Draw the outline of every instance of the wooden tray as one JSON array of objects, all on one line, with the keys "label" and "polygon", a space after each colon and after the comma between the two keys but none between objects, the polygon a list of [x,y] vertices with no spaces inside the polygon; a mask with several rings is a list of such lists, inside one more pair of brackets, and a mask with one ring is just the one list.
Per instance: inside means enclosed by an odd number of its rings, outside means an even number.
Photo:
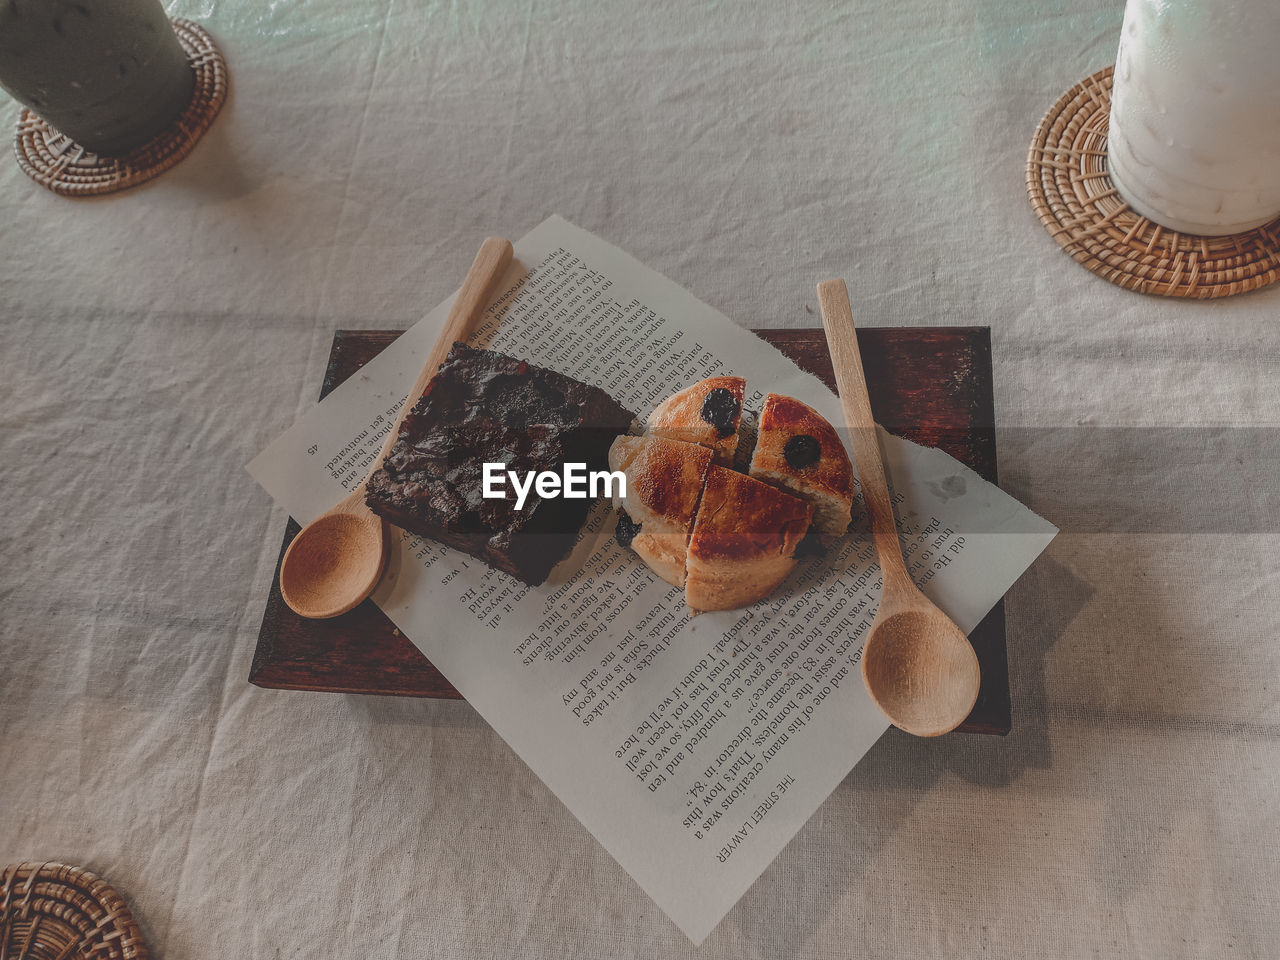
[{"label": "wooden tray", "polygon": [[[875,419],[890,432],[946,451],[994,484],[997,478],[989,328],[981,327],[869,328],[858,331]],[[347,614],[324,622],[301,619],[286,606],[280,594],[278,561],[249,678],[254,685],[276,689],[460,699],[461,695],[369,599]],[[981,695],[960,731],[1006,735],[1011,726],[1003,602],[999,602],[970,636],[982,669]],[[400,331],[338,331],[335,335],[321,394],[321,399],[399,336]],[[822,329],[754,331],[834,389],[832,369]],[[280,556],[301,528],[290,518]]]}]

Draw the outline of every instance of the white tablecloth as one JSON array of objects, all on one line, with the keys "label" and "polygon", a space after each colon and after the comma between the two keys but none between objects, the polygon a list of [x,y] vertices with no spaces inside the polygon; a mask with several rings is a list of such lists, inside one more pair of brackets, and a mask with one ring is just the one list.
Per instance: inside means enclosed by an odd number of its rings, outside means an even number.
[{"label": "white tablecloth", "polygon": [[[77,862],[107,876],[134,905],[157,957],[920,957],[1276,957],[1280,762],[1280,519],[1280,287],[1220,303],[1169,302],[1109,287],[1062,255],[1029,210],[1022,181],[1026,146],[1040,115],[1063,90],[1113,59],[1122,9],[1119,0],[908,0],[852,4],[410,3],[394,0],[180,0],[170,11],[205,23],[227,52],[234,88],[222,115],[191,157],[155,183],[113,198],[74,202],[49,194],[0,161],[0,485],[8,502],[0,535],[0,864],[30,858]],[[266,691],[246,680],[285,519],[241,467],[315,399],[335,327],[405,327],[456,287],[483,234],[519,235],[554,211],[616,243],[747,326],[815,326],[815,282],[845,276],[866,324],[985,324],[992,328],[1002,485],[1064,530],[1007,599],[1015,730],[1008,738],[885,736],[703,946],[696,951],[466,703]]]}]

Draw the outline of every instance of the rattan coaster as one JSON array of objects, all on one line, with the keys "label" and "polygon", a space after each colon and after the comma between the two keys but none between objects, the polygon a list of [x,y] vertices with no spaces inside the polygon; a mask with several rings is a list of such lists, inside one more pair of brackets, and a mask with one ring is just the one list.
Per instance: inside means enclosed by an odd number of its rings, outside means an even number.
[{"label": "rattan coaster", "polygon": [[1060,246],[1087,269],[1117,285],[1143,293],[1186,298],[1219,298],[1253,290],[1280,280],[1280,219],[1246,233],[1215,237],[1182,234],[1162,227],[1133,211],[1118,194],[1108,174],[1106,142],[1113,68],[1107,67],[1071,89],[1056,102],[1038,126],[1028,153],[1026,179],[1029,198],[1038,218]]},{"label": "rattan coaster", "polygon": [[196,76],[192,101],[169,128],[147,143],[122,156],[108,157],[90,152],[56,130],[40,117],[26,108],[21,113],[15,142],[18,164],[29,176],[53,192],[66,196],[87,196],[116,192],[154,178],[186,157],[213,121],[225,100],[228,87],[226,61],[211,37],[199,24],[185,19],[173,19],[173,26]]},{"label": "rattan coaster", "polygon": [[59,863],[25,862],[7,867],[0,876],[0,957],[28,960],[148,960],[148,950],[129,908],[108,883],[90,872]]}]

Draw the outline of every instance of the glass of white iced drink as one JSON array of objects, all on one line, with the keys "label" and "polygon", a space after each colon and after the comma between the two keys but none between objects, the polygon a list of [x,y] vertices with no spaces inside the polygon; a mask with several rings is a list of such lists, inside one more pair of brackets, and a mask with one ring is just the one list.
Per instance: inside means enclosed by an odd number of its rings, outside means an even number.
[{"label": "glass of white iced drink", "polygon": [[1114,78],[1108,137],[1108,167],[1114,184],[1133,210],[1166,228],[1194,234],[1223,235],[1256,228],[1280,216],[1280,0],[1127,0]]}]

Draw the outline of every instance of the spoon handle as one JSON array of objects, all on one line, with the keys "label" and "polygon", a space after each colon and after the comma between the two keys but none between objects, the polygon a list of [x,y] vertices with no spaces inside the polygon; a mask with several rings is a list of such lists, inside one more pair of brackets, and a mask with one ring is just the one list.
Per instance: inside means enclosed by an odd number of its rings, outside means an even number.
[{"label": "spoon handle", "polygon": [[513,247],[507,239],[490,237],[484,240],[461,286],[444,325],[417,379],[413,385],[378,457],[373,464],[369,474],[376,472],[394,445],[402,423],[444,361],[456,340],[466,342],[476,329],[495,286],[510,264],[513,254]]},{"label": "spoon handle", "polygon": [[837,279],[820,283],[817,288],[821,313],[838,389],[851,439],[851,445],[863,498],[885,579],[885,595],[893,587],[914,587],[903,561],[884,467],[868,393],[852,312],[845,283]]}]

